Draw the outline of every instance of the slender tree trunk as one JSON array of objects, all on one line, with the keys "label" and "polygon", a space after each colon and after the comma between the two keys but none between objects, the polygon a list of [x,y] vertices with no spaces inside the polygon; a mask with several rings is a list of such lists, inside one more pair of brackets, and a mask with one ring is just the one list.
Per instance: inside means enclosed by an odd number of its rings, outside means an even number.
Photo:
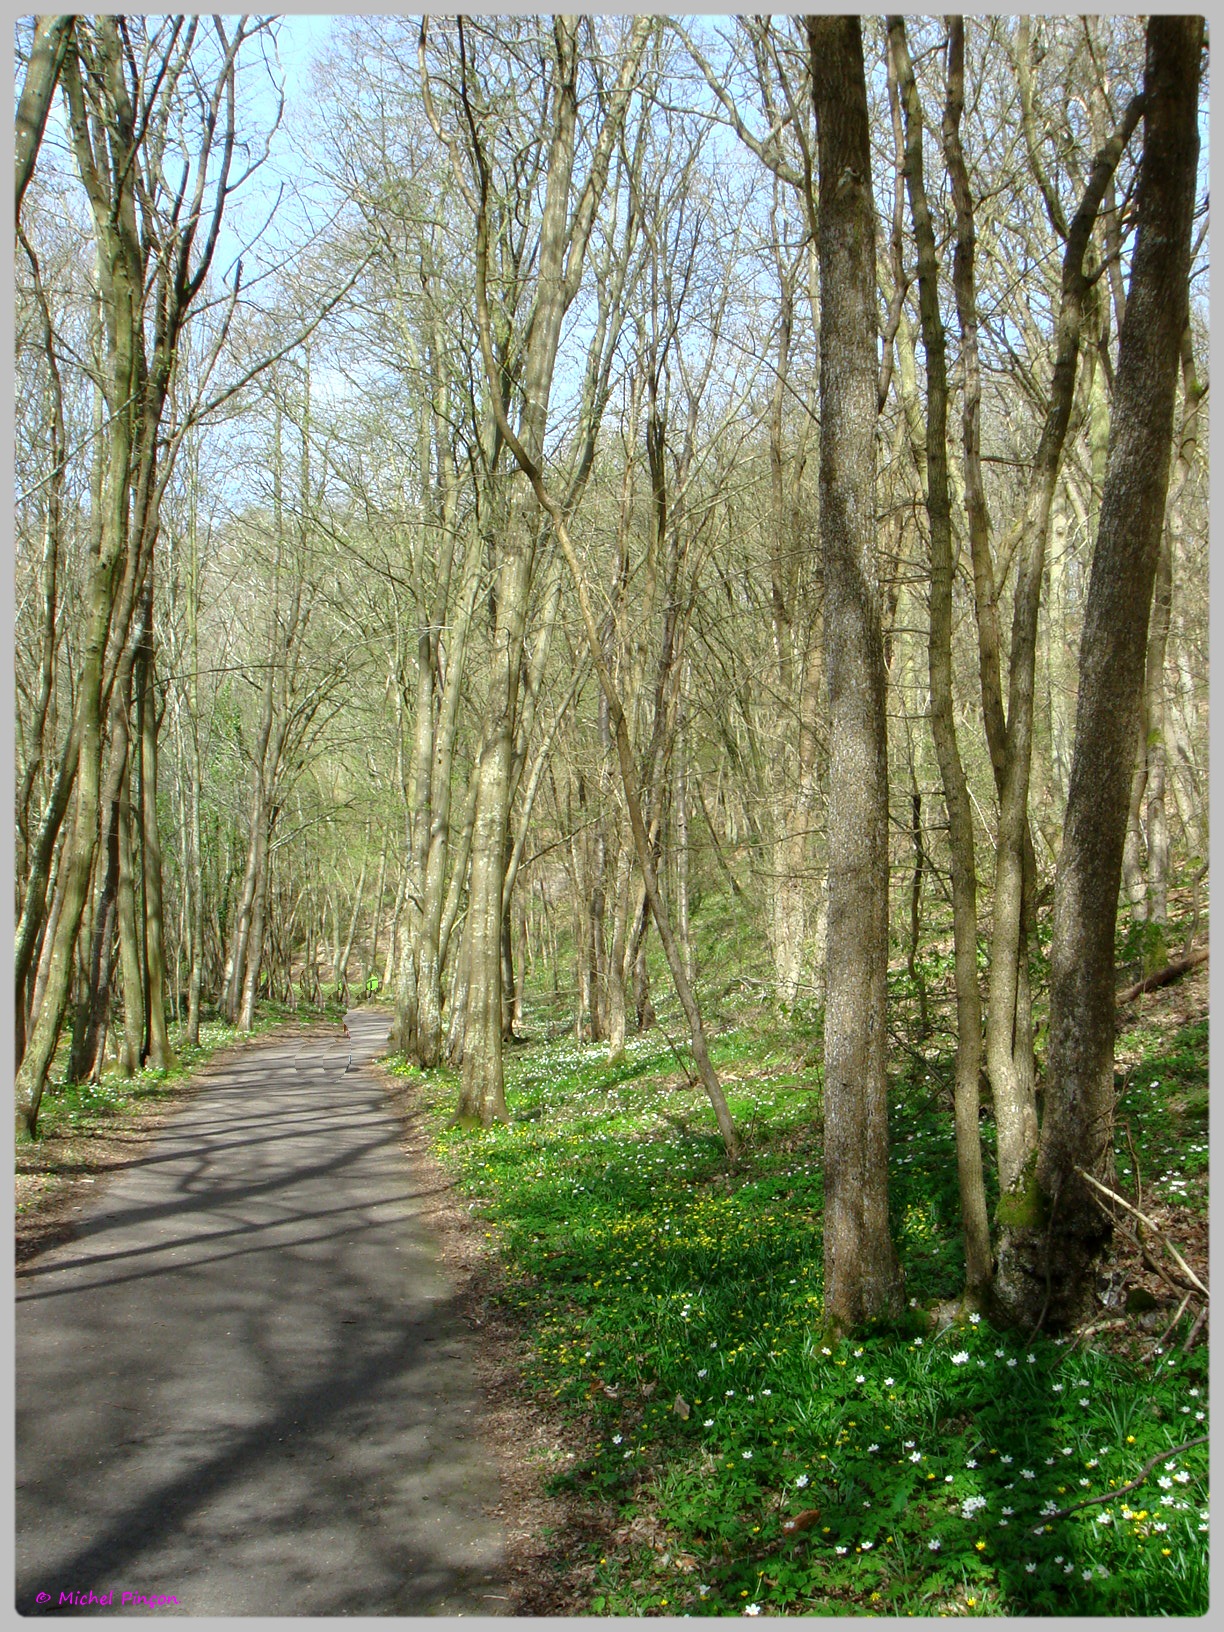
[{"label": "slender tree trunk", "polygon": [[96,901],[86,988],[77,1012],[69,1070],[69,1080],[77,1082],[90,1078],[97,1080],[105,1050],[105,1037],[112,1004],[113,954],[119,867],[119,836],[116,800],[111,816],[105,849],[104,876]]},{"label": "slender tree trunk", "polygon": [[372,916],[371,943],[366,966],[366,977],[376,976],[383,915],[383,904],[387,870],[388,854],[388,842],[386,829],[384,828],[377,883],[374,898]]},{"label": "slender tree trunk", "polygon": [[26,1018],[26,1025],[41,1009],[47,982],[57,929],[64,903],[64,893],[56,864],[49,881],[50,909],[41,943],[36,950],[37,962],[32,974],[32,986]]},{"label": "slender tree trunk", "polygon": [[1051,957],[1050,1032],[1045,1111],[1035,1165],[1008,1197],[997,1284],[1000,1309],[1013,1320],[1066,1327],[1080,1316],[1087,1294],[1089,1272],[1110,1232],[1083,1172],[1107,1184],[1113,1179],[1115,936],[1121,865],[1150,613],[1164,518],[1179,348],[1187,311],[1189,261],[1198,151],[1197,106],[1203,35],[1202,18],[1156,16],[1147,25],[1145,133],[1136,204],[1138,230],[1119,352],[1105,485],[1080,650],[1079,706],[1069,797],[1056,888]]},{"label": "slender tree trunk", "polygon": [[634,1002],[637,1030],[639,1034],[647,1032],[656,1024],[657,1018],[650,992],[649,971],[646,957],[647,941],[650,920],[648,903],[645,899],[638,919],[642,927],[640,935],[636,937],[636,954],[633,958]]},{"label": "slender tree trunk", "polygon": [[252,804],[252,825],[248,844],[246,865],[231,934],[230,946],[224,973],[221,1006],[225,1018],[232,1024],[237,1019],[246,967],[252,914],[259,875],[262,821],[259,799]]},{"label": "slender tree trunk", "polygon": [[609,1060],[618,1060],[624,1053],[626,1026],[626,952],[630,903],[631,853],[627,845],[622,844],[617,859],[613,924],[610,950],[607,963],[606,998],[606,1023]]},{"label": "slender tree trunk", "polygon": [[201,990],[203,974],[204,910],[204,883],[202,873],[199,766],[200,760],[195,713],[189,723],[192,748],[192,767],[189,790],[190,812],[190,844],[187,864],[188,868],[191,915],[191,960],[188,989],[187,1044],[191,1049],[199,1046]]},{"label": "slender tree trunk", "polygon": [[1144,841],[1142,827],[1142,810],[1147,778],[1147,735],[1146,710],[1141,710],[1140,728],[1128,803],[1128,817],[1122,863],[1124,884],[1133,923],[1142,925],[1147,919],[1147,884],[1143,866]]},{"label": "slender tree trunk", "polygon": [[133,1077],[140,1068],[144,1034],[143,991],[144,985],[139,946],[132,836],[132,821],[129,768],[120,788],[118,819],[119,841],[119,877],[117,899],[117,913],[120,943],[124,1017],[122,1072],[125,1077]]},{"label": "slender tree trunk", "polygon": [[529,962],[529,950],[526,902],[521,891],[517,898],[516,931],[519,948],[519,956],[517,966],[517,977],[514,992],[513,1027],[521,1032],[524,1022],[525,991]]},{"label": "slender tree trunk", "polygon": [[188,543],[188,578],[186,602],[188,655],[190,666],[187,691],[188,717],[187,745],[188,755],[186,794],[190,809],[190,835],[186,867],[191,916],[191,961],[188,990],[187,1047],[197,1048],[199,1043],[201,986],[203,974],[204,910],[204,885],[200,805],[202,786],[202,761],[199,736],[199,644],[198,629],[200,566],[198,531],[198,454],[193,444],[189,486]]},{"label": "slender tree trunk", "polygon": [[[906,134],[905,168],[919,256],[919,298],[927,381],[926,480],[931,556],[931,576],[928,655],[931,725],[948,814],[953,900],[955,980],[957,1004],[957,1047],[954,1101],[967,1297],[979,1304],[987,1293],[993,1269],[986,1206],[978,1116],[981,1051],[981,1005],[977,973],[976,871],[971,806],[956,733],[952,677],[952,611],[953,565],[947,450],[947,388],[944,326],[940,315],[935,238],[923,179],[922,118],[903,21],[893,18],[889,30],[904,111]],[[955,18],[950,25],[948,104],[944,138],[959,152],[959,122],[963,104],[963,21]],[[915,783],[912,811],[916,853],[912,939],[916,945],[922,859],[921,798]],[[926,1028],[925,990],[919,985],[924,1032]]]},{"label": "slender tree trunk", "polygon": [[237,1030],[247,1033],[252,1029],[259,992],[259,978],[262,964],[267,921],[270,884],[270,869],[268,859],[268,843],[270,835],[266,821],[261,821],[257,854],[256,881],[250,915],[250,927],[245,952],[245,966],[237,1022]]},{"label": "slender tree trunk", "polygon": [[690,915],[688,788],[684,709],[682,701],[677,722],[675,746],[673,752],[673,792],[672,805],[675,827],[675,847],[677,930],[682,962],[689,982],[695,981],[695,972]]},{"label": "slender tree trunk", "polygon": [[591,1021],[591,1041],[605,1039],[607,1026],[606,1006],[605,929],[606,897],[605,883],[608,870],[605,834],[601,823],[597,823],[589,849],[591,856],[588,902],[586,916],[589,932],[586,939]]},{"label": "slender tree trunk", "polygon": [[142,835],[144,916],[146,954],[148,1056],[154,1069],[166,1069],[176,1063],[166,1022],[166,973],[161,840],[157,812],[158,714],[155,690],[152,579],[150,574],[146,603],[143,649],[140,668],[141,702],[141,804],[140,815]]},{"label": "slender tree trunk", "polygon": [[15,161],[15,213],[19,222],[24,194],[33,172],[47,117],[63,63],[71,42],[75,18],[72,14],[37,17],[32,49],[16,112]]},{"label": "slender tree trunk", "polygon": [[363,902],[367,871],[370,825],[367,821],[362,852],[362,857],[352,911],[343,949],[340,956],[339,982],[347,988],[347,976]]},{"label": "slender tree trunk", "polygon": [[407,869],[401,871],[391,922],[387,952],[382,978],[382,985],[385,991],[391,988],[395,973],[400,927],[407,887]]},{"label": "slender tree trunk", "polygon": [[1165,804],[1166,786],[1166,744],[1164,674],[1172,604],[1172,534],[1167,524],[1163,529],[1157,565],[1148,647],[1143,715],[1146,721],[1147,750],[1146,809],[1147,823],[1149,923],[1162,927],[1167,924],[1169,833]]}]

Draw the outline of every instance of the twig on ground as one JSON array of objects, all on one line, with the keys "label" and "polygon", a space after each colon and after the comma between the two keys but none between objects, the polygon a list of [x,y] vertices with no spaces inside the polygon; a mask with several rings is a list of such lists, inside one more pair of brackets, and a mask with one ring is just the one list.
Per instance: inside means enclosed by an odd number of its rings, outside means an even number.
[{"label": "twig on ground", "polygon": [[1178,1307],[1173,1319],[1149,1352],[1146,1357],[1149,1361],[1162,1351],[1165,1344],[1176,1328],[1193,1296],[1193,1292],[1187,1291]]},{"label": "twig on ground", "polygon": [[1114,1227],[1138,1252],[1145,1267],[1158,1276],[1178,1296],[1186,1290],[1187,1282],[1171,1273],[1163,1265],[1153,1258],[1142,1240],[1114,1215],[1098,1199],[1098,1204],[1110,1219]]},{"label": "twig on ground", "polygon": [[1111,1502],[1135,1489],[1144,1482],[1157,1463],[1167,1460],[1191,1448],[1208,1442],[1209,1436],[1203,1435],[1179,1445],[1163,1450],[1151,1457],[1134,1480],[1116,1489],[1100,1495],[1088,1498],[1050,1514],[1050,1518],[1063,1518],[1076,1511],[1088,1506]]},{"label": "twig on ground", "polygon": [[[1143,1200],[1141,1182],[1141,1173],[1136,1151],[1132,1140],[1129,1121],[1125,1121],[1123,1125],[1132,1162],[1136,1194],[1136,1205],[1142,1205]],[[1129,1070],[1123,1084],[1123,1092],[1125,1089],[1126,1081],[1130,1075]]]},{"label": "twig on ground", "polygon": [[1089,1322],[1076,1333],[1068,1349],[1068,1354],[1074,1351],[1075,1347],[1081,1342],[1101,1331],[1121,1329],[1127,1325],[1127,1317],[1112,1317]]},{"label": "twig on ground", "polygon": [[1189,1334],[1182,1348],[1183,1354],[1189,1353],[1208,1316],[1208,1306],[1205,1302],[1198,1314]]},{"label": "twig on ground", "polygon": [[1150,1219],[1122,1197],[1081,1168],[1077,1166],[1075,1172],[1096,1189],[1120,1205],[1149,1228],[1174,1259],[1186,1277],[1205,1297],[1209,1297],[1209,1290],[1189,1266],[1178,1251],[1159,1228]]},{"label": "twig on ground", "polygon": [[1191,970],[1209,959],[1209,947],[1202,947],[1179,959],[1173,960],[1163,968],[1142,979],[1118,995],[1117,1002],[1119,1007],[1133,1001],[1143,993],[1172,983]]}]

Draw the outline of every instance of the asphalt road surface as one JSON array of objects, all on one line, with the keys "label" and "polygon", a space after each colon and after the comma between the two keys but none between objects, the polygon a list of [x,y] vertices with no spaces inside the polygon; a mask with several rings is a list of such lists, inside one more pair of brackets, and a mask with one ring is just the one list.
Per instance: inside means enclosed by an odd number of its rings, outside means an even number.
[{"label": "asphalt road surface", "polygon": [[25,1614],[338,1615],[460,1615],[509,1613],[496,1475],[478,1437],[479,1402],[467,1363],[471,1347],[423,1225],[393,1116],[365,1062],[386,1047],[386,1010],[351,1012],[352,1048],[320,1039],[269,1042],[220,1065],[136,1164],[111,1177],[70,1241],[25,1266],[16,1283],[16,1609]]}]

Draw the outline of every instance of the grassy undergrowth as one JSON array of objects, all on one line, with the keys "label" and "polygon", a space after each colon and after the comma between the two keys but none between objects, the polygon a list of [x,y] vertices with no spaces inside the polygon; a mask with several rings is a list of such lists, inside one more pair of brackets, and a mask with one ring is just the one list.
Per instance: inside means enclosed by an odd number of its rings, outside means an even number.
[{"label": "grassy undergrowth", "polygon": [[[947,1055],[912,1056],[893,1093],[891,1207],[912,1306],[909,1323],[831,1347],[820,1342],[822,1192],[818,1050],[758,1025],[722,1034],[713,1051],[747,1154],[729,1176],[705,1101],[658,1031],[636,1041],[613,1067],[602,1049],[565,1042],[513,1051],[507,1070],[510,1124],[473,1135],[446,1128],[455,1088],[446,1072],[419,1078],[440,1156],[457,1178],[505,1271],[505,1296],[533,1338],[532,1382],[573,1423],[575,1455],[556,1481],[618,1519],[590,1559],[567,1559],[589,1582],[589,1611],[606,1614],[1203,1614],[1208,1594],[1207,1445],[1176,1449],[1206,1433],[1206,1347],[1141,1359],[1042,1336],[1029,1344],[971,1317],[936,1331],[924,1310],[959,1293],[961,1262]],[[1120,1114],[1150,1176],[1176,1205],[1206,1194],[1206,1022],[1128,1038],[1132,1059]],[[1132,1160],[1120,1121],[1119,1172]]]}]

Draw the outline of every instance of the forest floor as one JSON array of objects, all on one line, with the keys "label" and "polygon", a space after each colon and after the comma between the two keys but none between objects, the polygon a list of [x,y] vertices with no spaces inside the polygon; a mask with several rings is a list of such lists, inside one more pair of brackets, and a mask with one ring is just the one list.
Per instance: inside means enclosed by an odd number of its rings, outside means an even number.
[{"label": "forest floor", "polygon": [[[1073,1335],[999,1333],[958,1307],[961,1266],[947,1042],[895,1050],[891,1114],[893,1224],[913,1306],[902,1326],[828,1349],[819,1343],[822,1188],[818,1037],[757,1012],[723,1016],[713,1055],[747,1148],[730,1174],[682,1048],[658,1030],[632,1041],[623,1060],[610,1065],[603,1048],[552,1035],[537,1010],[534,1041],[507,1052],[508,1125],[473,1134],[448,1127],[455,1080],[387,1061],[413,1125],[414,1161],[441,1165],[431,1217],[482,1343],[481,1364],[511,1512],[521,1516],[513,1549],[518,1614],[1199,1614],[1205,1606],[1208,1562],[1206,1300],[1184,1296],[1184,1277],[1161,1238],[1208,1284],[1208,973],[1203,967],[1119,1012],[1116,1183],[1145,1216],[1140,1246],[1118,1235],[1097,1276],[1095,1316]],[[988,1105],[982,1143],[994,1146]]]}]

